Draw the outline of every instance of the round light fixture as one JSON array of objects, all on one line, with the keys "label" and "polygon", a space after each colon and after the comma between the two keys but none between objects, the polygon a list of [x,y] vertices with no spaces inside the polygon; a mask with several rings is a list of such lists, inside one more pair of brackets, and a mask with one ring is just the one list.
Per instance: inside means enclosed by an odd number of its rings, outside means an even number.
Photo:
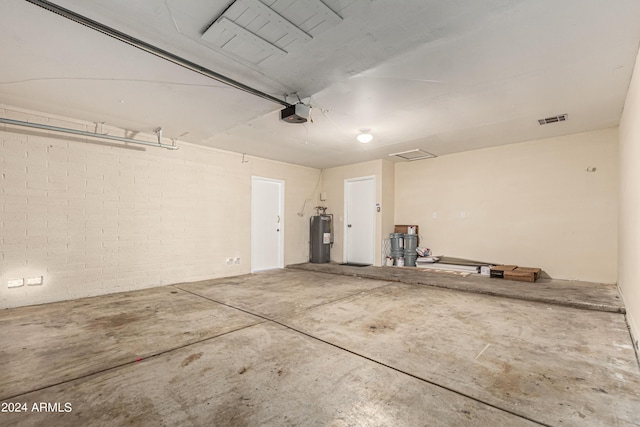
[{"label": "round light fixture", "polygon": [[368,143],[373,140],[373,135],[369,133],[367,132],[369,131],[363,131],[357,136],[357,140],[361,143]]}]

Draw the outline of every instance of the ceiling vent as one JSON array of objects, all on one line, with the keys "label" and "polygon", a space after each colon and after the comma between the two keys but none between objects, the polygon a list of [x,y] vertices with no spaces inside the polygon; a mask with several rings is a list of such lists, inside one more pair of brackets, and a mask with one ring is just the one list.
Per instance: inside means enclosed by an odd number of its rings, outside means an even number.
[{"label": "ceiling vent", "polygon": [[567,114],[563,114],[561,115],[555,116],[542,119],[538,119],[539,124],[542,125],[564,121],[566,121],[568,116]]},{"label": "ceiling vent", "polygon": [[389,154],[390,157],[396,157],[408,161],[412,161],[430,158],[435,158],[435,155],[427,152],[420,149],[415,149],[392,154]]}]

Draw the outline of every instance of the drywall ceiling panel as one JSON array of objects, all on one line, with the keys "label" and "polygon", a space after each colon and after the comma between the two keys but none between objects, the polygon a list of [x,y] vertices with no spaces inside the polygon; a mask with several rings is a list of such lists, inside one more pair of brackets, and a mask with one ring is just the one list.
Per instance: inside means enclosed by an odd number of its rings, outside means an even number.
[{"label": "drywall ceiling panel", "polygon": [[264,0],[263,3],[273,9],[279,11],[284,10],[289,7],[294,3],[299,1],[301,0]]},{"label": "drywall ceiling panel", "polygon": [[204,33],[202,39],[210,42],[216,46],[233,55],[236,55],[253,63],[257,64],[271,55],[283,55],[287,52],[272,44],[225,17],[222,17]]},{"label": "drywall ceiling panel", "polygon": [[210,26],[202,35],[202,39],[207,42],[218,47],[223,47],[238,35],[236,33],[232,28],[228,28],[224,25]]},{"label": "drywall ceiling panel", "polygon": [[246,3],[241,0],[234,0],[230,5],[223,13],[221,16],[225,16],[235,22],[238,22],[245,14],[251,17],[255,18],[256,14],[250,10]]},{"label": "drywall ceiling panel", "polygon": [[273,10],[284,16],[302,30],[312,35],[317,35],[333,26],[337,25],[343,20],[336,12],[318,0],[299,0],[290,3],[285,6],[282,2],[276,2],[273,6]]},{"label": "drywall ceiling panel", "polygon": [[315,0],[302,0],[278,1],[268,5],[259,0],[235,0],[211,25],[202,35],[202,39],[219,49],[224,53],[242,58],[256,65],[272,56],[287,55],[287,47],[297,42],[304,43],[312,41],[312,35],[316,35],[341,22],[341,18],[332,10],[323,3]]},{"label": "drywall ceiling panel", "polygon": [[289,33],[298,38],[305,41],[312,40],[308,34],[301,30],[292,22],[269,7],[259,0],[238,0],[244,2],[252,10],[257,13],[257,17],[245,24],[240,20],[237,22],[253,32],[268,40],[277,40]]},{"label": "drywall ceiling panel", "polygon": [[358,0],[322,0],[322,3],[332,10],[336,12],[338,15],[342,16],[342,11],[358,2]]}]

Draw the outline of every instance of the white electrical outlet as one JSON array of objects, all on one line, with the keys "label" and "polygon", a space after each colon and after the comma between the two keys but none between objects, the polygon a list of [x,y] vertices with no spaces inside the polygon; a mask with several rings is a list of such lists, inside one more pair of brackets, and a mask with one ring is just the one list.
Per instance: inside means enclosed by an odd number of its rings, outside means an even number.
[{"label": "white electrical outlet", "polygon": [[43,277],[41,276],[37,277],[26,278],[26,284],[29,286],[35,286],[42,285],[43,283]]},{"label": "white electrical outlet", "polygon": [[7,284],[8,286],[8,288],[13,288],[20,287],[24,285],[24,281],[22,278],[18,279],[12,278],[13,279],[9,279]]},{"label": "white electrical outlet", "polygon": [[466,219],[466,213],[465,211],[461,211],[460,214],[460,218],[464,219],[465,217]]},{"label": "white electrical outlet", "polygon": [[236,264],[240,264],[240,257],[236,257],[234,260],[235,265]]},{"label": "white electrical outlet", "polygon": [[432,219],[437,219],[438,215],[437,212],[433,211],[435,212],[432,212]]},{"label": "white electrical outlet", "polygon": [[226,261],[226,263],[228,266],[233,264],[234,261],[233,258],[227,258]]}]

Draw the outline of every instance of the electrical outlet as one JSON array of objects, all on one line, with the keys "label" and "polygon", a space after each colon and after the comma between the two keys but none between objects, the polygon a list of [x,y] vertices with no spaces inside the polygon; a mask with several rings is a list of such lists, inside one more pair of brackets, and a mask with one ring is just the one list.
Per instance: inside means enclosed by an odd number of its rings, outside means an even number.
[{"label": "electrical outlet", "polygon": [[229,266],[233,264],[234,261],[233,258],[227,258],[226,260],[226,264]]},{"label": "electrical outlet", "polygon": [[240,264],[240,257],[236,257],[234,260],[235,265],[236,264]]},{"label": "electrical outlet", "polygon": [[24,285],[24,279],[20,278],[20,279],[11,278],[13,279],[9,279],[7,284],[8,286],[8,288],[13,288],[20,287]]},{"label": "electrical outlet", "polygon": [[432,219],[437,219],[438,215],[437,212],[433,211],[435,212],[432,212]]},{"label": "electrical outlet", "polygon": [[40,277],[35,277],[27,278],[26,280],[26,284],[29,286],[38,286],[43,284],[43,276],[38,276]]}]

